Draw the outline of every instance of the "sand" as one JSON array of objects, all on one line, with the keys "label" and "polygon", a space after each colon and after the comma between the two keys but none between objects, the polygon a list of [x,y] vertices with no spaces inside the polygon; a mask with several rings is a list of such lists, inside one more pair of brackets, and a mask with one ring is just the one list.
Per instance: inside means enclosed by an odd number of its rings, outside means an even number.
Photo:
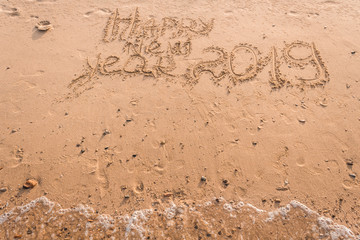
[{"label": "sand", "polygon": [[[82,0],[64,3],[58,0],[21,1],[9,0],[0,3],[0,212],[1,237],[30,239],[103,237],[176,239],[221,238],[269,239],[342,238],[355,239],[360,233],[360,190],[359,186],[360,160],[360,2],[355,0],[321,1],[204,1],[103,1],[93,2]],[[130,228],[135,211],[155,216],[142,218],[142,228]],[[47,211],[63,220],[40,229]],[[155,210],[164,215],[173,206],[182,209],[176,219],[159,217]],[[71,225],[61,209],[78,216]],[[56,227],[61,221],[69,230],[66,236]],[[24,182],[35,179],[36,186],[24,189]],[[111,216],[111,227],[103,223],[103,216]],[[89,208],[94,215],[85,215],[80,204]],[[13,207],[24,206],[33,201],[24,213]],[[286,212],[269,221],[273,212]],[[226,210],[226,204],[232,205],[236,213]],[[194,222],[202,222],[203,226],[194,229]],[[50,201],[56,209],[47,210]],[[83,230],[77,229],[77,223],[83,223]],[[225,221],[221,227],[216,221]],[[219,234],[224,227],[226,234]]]}]

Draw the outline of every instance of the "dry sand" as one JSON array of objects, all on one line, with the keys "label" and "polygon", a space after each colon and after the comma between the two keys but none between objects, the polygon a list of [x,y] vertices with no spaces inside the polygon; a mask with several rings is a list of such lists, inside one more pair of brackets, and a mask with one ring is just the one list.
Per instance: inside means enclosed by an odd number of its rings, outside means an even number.
[{"label": "dry sand", "polygon": [[[18,1],[0,1],[0,215],[0,237],[5,238],[98,238],[102,237],[174,239],[184,237],[188,239],[212,238],[255,239],[302,239],[335,238],[355,239],[360,233],[360,60],[360,2],[356,0],[298,1],[273,0],[261,1],[84,1],[63,2],[58,0]],[[39,183],[24,190],[23,183],[33,178]]]}]

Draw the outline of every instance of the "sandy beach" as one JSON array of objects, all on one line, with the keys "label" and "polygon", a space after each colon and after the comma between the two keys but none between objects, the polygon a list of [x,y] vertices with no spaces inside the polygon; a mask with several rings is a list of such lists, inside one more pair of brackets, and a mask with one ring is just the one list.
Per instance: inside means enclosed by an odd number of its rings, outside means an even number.
[{"label": "sandy beach", "polygon": [[0,2],[0,239],[304,239],[360,239],[360,2],[356,0],[252,1],[157,1],[87,1],[63,2],[59,0],[9,0]]}]

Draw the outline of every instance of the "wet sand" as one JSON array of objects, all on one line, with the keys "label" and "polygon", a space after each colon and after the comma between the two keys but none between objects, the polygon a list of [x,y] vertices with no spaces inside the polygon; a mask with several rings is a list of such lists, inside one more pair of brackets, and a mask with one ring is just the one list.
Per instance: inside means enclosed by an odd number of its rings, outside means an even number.
[{"label": "wet sand", "polygon": [[[33,229],[30,223],[41,226],[43,220],[30,217],[56,215],[59,221],[50,223],[58,227],[69,221],[67,213],[58,210],[84,205],[95,212],[89,215],[74,210],[75,221],[67,226],[69,238],[110,237],[120,238],[131,233],[124,228],[131,217],[123,221],[116,220],[147,209],[155,216],[140,220],[148,227],[133,233],[160,238],[225,238],[226,233],[236,238],[252,239],[257,236],[263,239],[314,238],[356,238],[360,233],[359,181],[360,131],[360,48],[360,5],[358,1],[304,1],[297,3],[286,1],[218,1],[175,2],[147,1],[116,2],[108,1],[90,3],[84,0],[68,3],[45,1],[8,1],[0,4],[0,185],[0,219],[1,237],[44,238],[65,238],[60,228],[44,226],[43,232]],[[43,196],[57,206],[47,214],[48,205],[42,206],[42,200],[15,220],[19,210],[13,210]],[[162,217],[174,203],[179,209],[175,220]],[[107,213],[116,222],[110,227],[100,221]],[[268,221],[270,213],[290,208],[285,214]],[[50,29],[41,32],[38,23],[48,20]],[[36,186],[25,189],[23,185],[29,179],[37,180]],[[223,208],[226,203],[239,207],[233,212]],[[294,200],[307,208],[293,207]],[[210,222],[225,219],[223,226]],[[194,228],[194,222],[202,222],[202,227]],[[222,228],[227,228],[225,235],[218,235]],[[261,213],[246,204],[265,211]],[[209,200],[212,206],[202,207]],[[76,221],[85,227],[79,230]],[[162,215],[153,214],[156,208]],[[127,236],[137,239],[141,235]],[[161,225],[158,232],[154,228]]]}]

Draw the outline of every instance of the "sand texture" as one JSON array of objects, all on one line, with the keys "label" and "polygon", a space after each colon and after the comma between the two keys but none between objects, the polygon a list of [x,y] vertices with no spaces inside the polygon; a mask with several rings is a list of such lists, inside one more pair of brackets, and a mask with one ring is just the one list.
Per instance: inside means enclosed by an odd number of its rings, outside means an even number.
[{"label": "sand texture", "polygon": [[360,0],[250,1],[221,0],[175,1],[113,1],[7,0],[0,3],[0,239],[142,239],[359,239],[360,233]]}]

